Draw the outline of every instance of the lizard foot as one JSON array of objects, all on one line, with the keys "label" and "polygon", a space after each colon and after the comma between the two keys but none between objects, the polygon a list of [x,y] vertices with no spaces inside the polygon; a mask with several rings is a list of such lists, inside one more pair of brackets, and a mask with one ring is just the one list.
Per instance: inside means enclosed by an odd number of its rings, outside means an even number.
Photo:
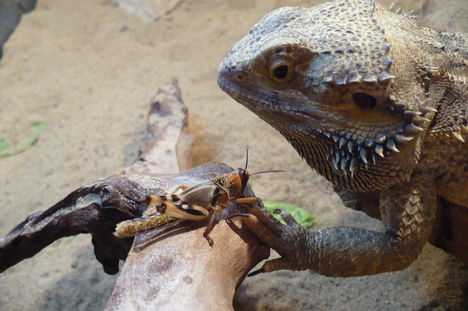
[{"label": "lizard foot", "polygon": [[291,270],[301,270],[306,269],[305,264],[302,263],[297,253],[299,244],[307,234],[307,229],[303,227],[286,211],[279,209],[274,211],[274,213],[280,215],[286,224],[284,225],[263,208],[250,206],[248,210],[252,213],[242,220],[254,234],[261,240],[279,253],[283,257],[270,260],[265,262],[262,268],[251,273],[247,276],[252,276],[260,273],[269,272],[286,269]]}]

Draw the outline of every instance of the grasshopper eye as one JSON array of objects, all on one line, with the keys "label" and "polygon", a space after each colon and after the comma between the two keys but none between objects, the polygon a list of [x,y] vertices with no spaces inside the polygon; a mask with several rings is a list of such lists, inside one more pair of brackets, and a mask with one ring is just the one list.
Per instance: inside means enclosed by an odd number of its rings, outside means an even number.
[{"label": "grasshopper eye", "polygon": [[270,76],[274,81],[282,83],[290,81],[292,79],[293,75],[294,68],[292,63],[286,60],[282,59],[278,59],[274,61],[273,61],[271,65],[270,64],[269,72]]}]

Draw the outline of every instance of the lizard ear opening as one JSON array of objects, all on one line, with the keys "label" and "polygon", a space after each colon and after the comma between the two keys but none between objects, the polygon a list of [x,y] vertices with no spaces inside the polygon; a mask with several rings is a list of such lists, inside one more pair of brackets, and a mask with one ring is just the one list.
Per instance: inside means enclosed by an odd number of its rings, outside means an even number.
[{"label": "lizard ear opening", "polygon": [[373,96],[363,93],[353,93],[352,96],[354,103],[361,108],[366,110],[370,110],[374,108],[376,106],[377,102],[376,98]]}]

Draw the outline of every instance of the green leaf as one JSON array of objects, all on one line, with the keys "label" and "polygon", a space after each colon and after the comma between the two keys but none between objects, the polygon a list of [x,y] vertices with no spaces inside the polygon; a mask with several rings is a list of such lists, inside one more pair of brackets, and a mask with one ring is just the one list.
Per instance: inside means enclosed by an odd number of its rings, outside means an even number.
[{"label": "green leaf", "polygon": [[40,136],[44,130],[45,126],[43,122],[33,122],[32,124],[31,122],[31,127],[34,133],[27,139],[24,146],[21,150],[20,152],[23,152],[29,149],[38,142]]},{"label": "green leaf", "polygon": [[1,139],[0,140],[0,153],[1,153],[8,149],[9,145],[7,144],[5,140]]},{"label": "green leaf", "polygon": [[39,138],[44,130],[45,126],[43,122],[33,122],[28,130],[23,133],[20,133],[17,138],[15,138],[13,143],[9,144],[3,139],[0,139],[0,157],[7,157],[15,155],[24,152],[28,150],[38,142]]},{"label": "green leaf", "polygon": [[304,227],[308,228],[312,226],[315,218],[303,209],[295,205],[285,203],[276,201],[262,201],[266,209],[276,218],[284,224],[285,224],[279,215],[273,214],[274,210],[281,209],[291,214],[298,223]]}]

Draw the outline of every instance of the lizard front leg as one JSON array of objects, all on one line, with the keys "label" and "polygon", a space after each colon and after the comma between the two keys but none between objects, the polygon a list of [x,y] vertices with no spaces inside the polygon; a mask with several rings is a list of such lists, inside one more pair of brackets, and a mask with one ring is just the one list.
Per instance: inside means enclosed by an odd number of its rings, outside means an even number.
[{"label": "lizard front leg", "polygon": [[[283,257],[267,261],[258,272],[268,272],[282,269],[299,270],[309,269],[320,274],[337,277],[345,277],[375,274],[403,269],[416,259],[428,239],[430,233],[435,212],[436,200],[434,184],[430,181],[414,177],[409,181],[393,186],[380,194],[380,206],[382,218],[386,228],[386,232],[377,232],[364,229],[347,227],[337,227],[316,231],[309,231],[297,224],[292,217],[285,212],[280,212],[287,225],[281,225],[270,223],[265,223],[266,217],[261,217],[263,211],[255,207],[251,209],[252,215],[244,220],[247,226],[261,239],[279,253]],[[276,230],[270,229],[277,226]]]}]

